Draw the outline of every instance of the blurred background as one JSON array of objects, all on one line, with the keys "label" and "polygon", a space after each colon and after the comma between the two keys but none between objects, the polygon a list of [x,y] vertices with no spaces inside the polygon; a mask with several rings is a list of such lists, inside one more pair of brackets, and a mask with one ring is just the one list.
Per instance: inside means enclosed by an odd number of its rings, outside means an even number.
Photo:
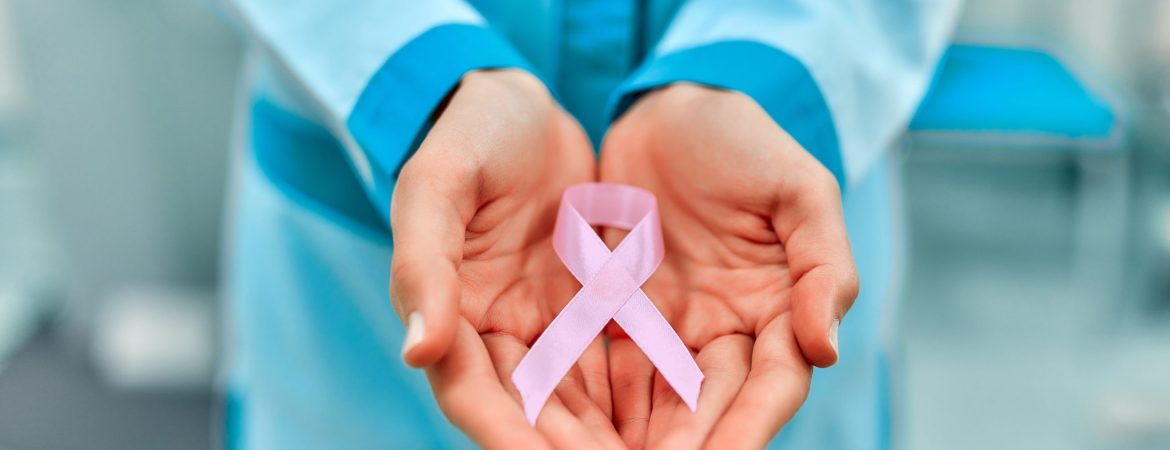
[{"label": "blurred background", "polygon": [[[957,41],[1034,45],[1056,56],[1109,105],[1118,121],[1114,134],[1085,146],[1075,140],[1027,141],[911,132],[901,149],[907,251],[898,334],[896,447],[906,449],[1170,449],[1170,99],[1170,0],[1046,0],[1040,1],[984,0],[967,3]],[[241,43],[233,31],[200,0],[0,0],[0,450],[209,448],[216,438],[217,280],[226,171]]]}]

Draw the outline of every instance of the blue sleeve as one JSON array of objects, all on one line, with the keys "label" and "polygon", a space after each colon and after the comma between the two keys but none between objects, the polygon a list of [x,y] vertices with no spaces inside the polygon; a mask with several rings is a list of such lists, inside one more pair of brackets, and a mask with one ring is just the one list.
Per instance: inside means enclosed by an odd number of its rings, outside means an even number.
[{"label": "blue sleeve", "polygon": [[364,0],[223,0],[223,8],[253,42],[262,48],[294,81],[322,121],[345,146],[348,159],[374,205],[388,218],[389,201],[399,169],[423,133],[434,110],[466,72],[477,69],[512,67],[531,70],[522,56],[505,39],[489,28],[477,11],[461,0],[393,1]]},{"label": "blue sleeve", "polygon": [[611,104],[615,119],[642,92],[677,81],[688,81],[742,92],[753,98],[772,118],[833,173],[843,186],[862,176],[901,135],[929,85],[938,59],[948,42],[959,8],[958,0],[925,1],[905,0],[692,0],[681,7],[658,44],[636,72],[620,87]]}]

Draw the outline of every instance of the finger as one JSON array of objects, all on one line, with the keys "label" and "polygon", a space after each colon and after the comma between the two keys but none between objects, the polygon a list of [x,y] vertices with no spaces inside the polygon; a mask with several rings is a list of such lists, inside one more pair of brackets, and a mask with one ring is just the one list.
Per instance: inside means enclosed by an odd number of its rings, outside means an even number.
[{"label": "finger", "polygon": [[627,446],[634,449],[643,448],[646,441],[651,409],[654,366],[629,337],[613,337],[609,343],[609,355],[610,383],[613,394],[613,420],[618,432]]},{"label": "finger", "polygon": [[586,391],[583,387],[587,385],[584,379],[584,372],[576,365],[554,391],[556,397],[589,431],[601,447],[617,449],[622,449],[626,447],[613,425],[612,418]]},{"label": "finger", "polygon": [[529,425],[518,402],[503,388],[483,341],[470,324],[460,320],[457,326],[455,341],[446,356],[425,370],[440,408],[451,422],[484,448],[494,449],[513,448],[550,448],[549,442]]},{"label": "finger", "polygon": [[838,359],[837,330],[841,320],[857,296],[859,285],[841,210],[840,192],[830,174],[827,181],[817,178],[792,188],[790,194],[782,195],[779,208],[773,216],[773,225],[784,247],[795,282],[792,294],[792,304],[794,328],[797,340],[805,358],[815,366],[826,367],[835,364]]},{"label": "finger", "polygon": [[[548,400],[539,414],[535,428],[556,448],[600,448],[604,445],[579,418],[561,401],[559,393],[563,382]],[[511,375],[528,349],[519,339],[503,334],[484,334],[482,338],[492,360],[499,381],[513,397],[514,404],[522,409],[520,394],[511,381]],[[582,390],[580,397],[587,403],[592,403]],[[581,390],[581,384],[574,384],[573,389]],[[595,414],[601,415],[598,409]]]},{"label": "finger", "polygon": [[[664,379],[659,378],[668,391],[661,393],[674,399],[672,408],[660,410],[657,401],[651,416],[649,447],[667,449],[699,449],[716,424],[730,406],[746,380],[751,362],[753,340],[744,334],[720,336],[702,348],[696,357],[696,361],[705,376],[700,393],[697,410],[693,413],[668,386]],[[659,426],[663,432],[657,432]]]},{"label": "finger", "polygon": [[608,357],[603,336],[598,336],[583,353],[575,368],[580,374],[587,395],[606,417],[607,422],[612,422],[612,392],[609,382]]},{"label": "finger", "polygon": [[684,404],[679,396],[674,394],[663,376],[655,370],[651,394],[651,410],[646,433],[646,448],[650,449],[665,448],[658,445],[668,433],[672,424],[672,420],[679,409],[684,408]]},{"label": "finger", "polygon": [[600,416],[600,411],[591,419],[589,424],[582,420],[562,400],[559,394],[550,397],[539,417],[536,429],[542,433],[557,449],[581,449],[585,450],[602,449],[615,449],[622,448],[620,439],[612,429],[612,425],[607,421],[600,423],[611,429],[608,433],[597,427],[598,423],[595,419]]},{"label": "finger", "polygon": [[455,336],[461,289],[457,271],[462,254],[466,224],[473,209],[471,187],[463,185],[464,181],[451,181],[437,158],[421,154],[425,149],[420,149],[420,153],[405,166],[396,187],[391,210],[391,221],[394,249],[391,271],[391,300],[407,328],[401,355],[407,363],[417,367],[432,364],[444,355]]},{"label": "finger", "polygon": [[807,396],[811,379],[812,369],[802,356],[791,330],[792,315],[785,313],[770,322],[757,337],[752,352],[750,371],[745,382],[731,405],[718,422],[708,439],[705,447],[715,449],[754,449],[763,448],[793,416]]}]

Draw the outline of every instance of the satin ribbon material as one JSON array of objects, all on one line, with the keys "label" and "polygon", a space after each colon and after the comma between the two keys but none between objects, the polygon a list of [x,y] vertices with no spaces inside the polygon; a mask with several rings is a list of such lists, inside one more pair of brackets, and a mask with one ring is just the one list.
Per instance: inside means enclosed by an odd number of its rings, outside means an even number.
[{"label": "satin ribbon material", "polygon": [[[512,379],[521,395],[527,420],[534,425],[543,406],[555,388],[610,319],[614,319],[645,354],[689,408],[695,411],[703,375],[689,351],[667,321],[640,288],[663,260],[664,251],[660,220],[654,195],[640,188],[613,183],[583,183],[569,187],[563,194],[553,235],[553,247],[563,263],[583,286],[548,326],[513,372]],[[612,253],[591,226],[604,226],[631,230]]]}]

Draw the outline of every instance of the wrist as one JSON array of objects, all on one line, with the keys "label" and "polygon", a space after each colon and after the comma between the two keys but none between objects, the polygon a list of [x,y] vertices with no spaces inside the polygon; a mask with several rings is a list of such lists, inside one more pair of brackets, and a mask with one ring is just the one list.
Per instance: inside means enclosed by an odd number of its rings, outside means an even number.
[{"label": "wrist", "polygon": [[509,69],[482,69],[470,71],[463,76],[456,92],[463,90],[486,91],[498,94],[507,94],[538,97],[549,96],[549,92],[541,80],[530,72],[519,69],[507,68]]},{"label": "wrist", "polygon": [[683,123],[701,126],[723,122],[729,118],[738,118],[755,117],[766,114],[754,100],[741,92],[688,82],[675,82],[647,92],[640,96],[624,115],[615,123],[615,127],[619,127],[624,123],[639,123],[638,127],[655,126],[673,127]]},{"label": "wrist", "polygon": [[664,96],[678,98],[691,99],[715,96],[719,96],[729,92],[729,91],[700,84],[684,81],[680,81],[664,85],[645,94],[644,97]]},{"label": "wrist", "polygon": [[652,100],[656,98],[664,98],[669,100],[662,102],[674,105],[680,105],[685,104],[689,105],[710,104],[710,102],[720,102],[718,104],[732,100],[736,101],[751,100],[746,95],[740,92],[696,83],[682,81],[668,84],[644,94],[640,100]]},{"label": "wrist", "polygon": [[474,103],[492,102],[507,98],[512,99],[522,99],[525,104],[533,104],[532,100],[547,100],[551,104],[551,95],[540,79],[526,70],[510,69],[480,69],[469,71],[462,76],[459,82],[435,109],[432,115],[432,120],[437,120],[448,108],[453,102]]}]

